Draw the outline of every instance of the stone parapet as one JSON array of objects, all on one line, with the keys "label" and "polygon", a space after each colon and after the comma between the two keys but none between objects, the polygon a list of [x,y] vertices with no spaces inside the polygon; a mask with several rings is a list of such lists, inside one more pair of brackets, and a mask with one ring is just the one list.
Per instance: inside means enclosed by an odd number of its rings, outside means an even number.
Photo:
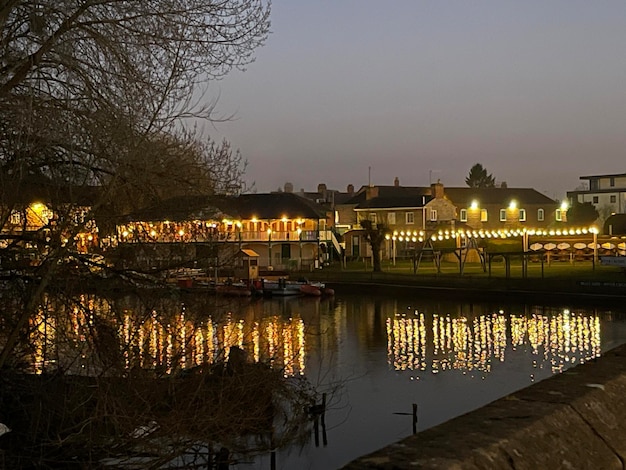
[{"label": "stone parapet", "polygon": [[429,429],[353,461],[343,468],[348,470],[435,469],[439,470],[500,469],[530,470],[543,469],[623,469],[626,458],[626,344],[608,352],[599,359],[576,367],[491,403],[484,407]]}]

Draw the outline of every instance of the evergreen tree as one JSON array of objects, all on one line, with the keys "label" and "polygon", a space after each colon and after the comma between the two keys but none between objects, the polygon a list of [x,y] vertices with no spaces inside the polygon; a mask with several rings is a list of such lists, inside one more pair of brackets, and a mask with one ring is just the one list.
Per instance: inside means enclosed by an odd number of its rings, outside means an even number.
[{"label": "evergreen tree", "polygon": [[470,187],[475,188],[491,188],[495,187],[495,179],[492,174],[488,174],[486,169],[479,163],[476,163],[470,170],[468,176],[465,180],[466,184]]}]

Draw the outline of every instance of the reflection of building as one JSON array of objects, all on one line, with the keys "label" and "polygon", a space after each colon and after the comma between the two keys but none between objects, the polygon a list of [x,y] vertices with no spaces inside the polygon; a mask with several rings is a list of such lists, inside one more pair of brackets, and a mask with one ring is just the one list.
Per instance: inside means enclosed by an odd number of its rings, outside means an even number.
[{"label": "reflection of building", "polygon": [[276,315],[259,318],[236,319],[229,315],[219,322],[211,318],[200,321],[192,319],[180,305],[176,314],[153,311],[147,317],[140,313],[142,309],[124,311],[120,324],[116,321],[110,304],[104,300],[83,299],[81,304],[71,309],[68,315],[57,315],[52,311],[41,310],[31,321],[31,335],[33,368],[36,373],[42,373],[51,363],[75,374],[99,374],[106,366],[155,370],[168,374],[193,367],[213,364],[228,359],[229,349],[234,346],[241,348],[247,353],[248,360],[267,364],[282,371],[287,376],[304,374],[306,357],[305,326],[303,319],[297,316],[286,318]]},{"label": "reflection of building", "polygon": [[473,318],[434,315],[431,320],[422,313],[398,316],[387,320],[388,348],[388,362],[397,370],[414,370],[427,371],[429,366],[433,373],[450,370],[490,372],[493,362],[503,362],[508,348],[516,348],[527,345],[532,348],[532,354],[550,362],[552,372],[561,372],[566,365],[585,362],[600,355],[600,321],[597,315],[588,316],[564,311],[552,316],[542,315],[523,316],[499,314],[483,315]]}]

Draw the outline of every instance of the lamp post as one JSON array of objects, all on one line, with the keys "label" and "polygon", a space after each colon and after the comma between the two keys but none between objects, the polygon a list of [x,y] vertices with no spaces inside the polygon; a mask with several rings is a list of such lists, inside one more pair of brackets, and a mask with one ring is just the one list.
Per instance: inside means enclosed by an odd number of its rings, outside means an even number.
[{"label": "lamp post", "polygon": [[299,248],[299,252],[298,269],[302,269],[302,229],[298,225],[297,231]]},{"label": "lamp post", "polygon": [[272,265],[272,247],[271,238],[272,232],[271,228],[268,227],[267,231],[268,235],[268,267],[271,267]]}]

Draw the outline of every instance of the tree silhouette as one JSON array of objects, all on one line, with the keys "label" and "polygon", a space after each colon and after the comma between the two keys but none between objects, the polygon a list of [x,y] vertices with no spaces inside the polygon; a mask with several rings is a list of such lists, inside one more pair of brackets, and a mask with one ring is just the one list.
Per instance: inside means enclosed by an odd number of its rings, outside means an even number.
[{"label": "tree silhouette", "polygon": [[468,176],[465,180],[466,184],[470,187],[475,188],[491,188],[495,187],[495,179],[492,174],[488,174],[486,169],[479,163],[476,163],[470,170]]},{"label": "tree silhouette", "polygon": [[368,243],[370,244],[372,252],[372,256],[373,272],[382,272],[380,253],[382,244],[388,231],[388,227],[384,224],[376,224],[368,219],[364,219],[359,223],[365,232],[365,237]]},{"label": "tree silhouette", "polygon": [[591,225],[598,219],[599,215],[598,211],[591,202],[583,202],[585,203],[574,202],[567,211],[567,220],[569,224],[578,225]]}]

